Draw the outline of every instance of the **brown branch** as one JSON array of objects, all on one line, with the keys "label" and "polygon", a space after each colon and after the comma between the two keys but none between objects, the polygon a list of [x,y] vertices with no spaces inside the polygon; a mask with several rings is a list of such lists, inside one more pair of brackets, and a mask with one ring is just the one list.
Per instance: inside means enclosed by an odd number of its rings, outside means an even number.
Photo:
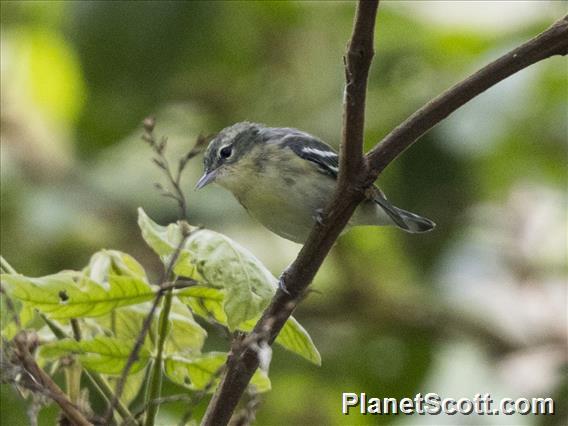
[{"label": "brown branch", "polygon": [[469,101],[494,85],[523,69],[544,59],[557,55],[568,55],[568,15],[555,23],[542,33],[502,56],[459,83],[455,85],[422,107],[391,132],[376,146],[367,154],[367,161],[370,171],[366,179],[365,185],[370,185],[378,176],[395,158],[416,141],[425,133]]},{"label": "brown branch", "polygon": [[368,74],[374,53],[374,34],[375,20],[378,7],[378,1],[359,2],[356,13],[353,32],[344,60],[345,66],[346,85],[344,94],[343,107],[342,141],[340,147],[340,169],[338,181],[338,186],[347,188],[352,180],[362,172],[363,158],[365,103]]},{"label": "brown branch", "polygon": [[[364,124],[364,106],[368,72],[373,55],[373,46],[375,19],[378,7],[379,0],[363,0],[358,3],[353,32],[345,59],[346,83],[345,87],[342,141],[340,150],[341,160],[338,184],[331,209],[317,222],[308,239],[295,261],[280,277],[282,285],[287,291],[278,290],[271,304],[265,311],[251,334],[262,337],[271,345],[301,298],[303,292],[311,282],[324,259],[360,201],[364,198],[363,192],[356,190],[352,182],[357,182],[363,162],[362,152]],[[203,418],[202,426],[226,425],[259,363],[255,350],[250,345],[244,346],[235,341],[227,361],[227,368]]]},{"label": "brown branch", "polygon": [[73,425],[82,426],[89,426],[93,424],[88,421],[77,407],[67,397],[61,389],[44,370],[39,367],[29,350],[29,346],[28,335],[24,332],[20,332],[14,339],[14,343],[16,347],[16,355],[27,374],[29,374],[34,383],[38,384],[41,388],[45,389],[47,395],[56,402],[69,420]]},{"label": "brown branch", "polygon": [[[375,180],[383,169],[418,138],[464,104],[493,85],[534,63],[555,55],[566,55],[568,51],[568,18],[561,19],[544,32],[479,71],[427,104],[394,130],[361,161],[360,156],[363,135],[364,105],[367,73],[372,55],[372,43],[374,19],[378,1],[359,0],[356,19],[347,57],[346,70],[347,83],[344,104],[344,126],[341,150],[342,155],[339,181],[333,200],[312,230],[308,239],[294,262],[281,276],[282,287],[286,288],[286,292],[279,289],[253,330],[252,334],[272,343],[293,311],[321,265],[335,241],[349,220],[358,204],[364,199],[364,192]],[[202,426],[226,425],[259,363],[256,351],[249,345],[234,343],[227,361],[227,368],[203,418]]]}]

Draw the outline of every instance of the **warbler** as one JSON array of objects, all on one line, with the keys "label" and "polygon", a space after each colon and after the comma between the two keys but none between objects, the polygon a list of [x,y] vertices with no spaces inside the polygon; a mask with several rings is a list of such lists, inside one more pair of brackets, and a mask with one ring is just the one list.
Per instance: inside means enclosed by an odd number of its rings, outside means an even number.
[{"label": "warbler", "polygon": [[[204,173],[195,186],[199,189],[214,181],[231,192],[245,209],[264,226],[281,237],[299,243],[304,243],[311,229],[333,196],[339,170],[338,154],[328,145],[312,135],[293,128],[275,128],[248,122],[240,122],[224,129],[211,141],[204,155]],[[431,231],[436,225],[431,220],[394,206],[386,198],[383,192],[375,187],[371,198],[365,200],[359,205],[350,221],[348,226],[369,225],[394,225],[412,234]]]}]

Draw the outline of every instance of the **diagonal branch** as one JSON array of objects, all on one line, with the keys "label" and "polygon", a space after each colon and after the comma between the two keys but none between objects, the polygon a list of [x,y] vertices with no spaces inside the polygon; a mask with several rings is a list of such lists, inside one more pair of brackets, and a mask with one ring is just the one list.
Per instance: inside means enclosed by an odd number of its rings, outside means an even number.
[{"label": "diagonal branch", "polygon": [[24,332],[20,332],[14,339],[14,343],[16,347],[16,355],[25,371],[30,377],[33,383],[37,385],[39,389],[44,389],[47,393],[59,406],[67,418],[73,425],[82,426],[88,426],[93,424],[86,419],[84,415],[75,404],[72,403],[67,396],[45,371],[39,367],[34,358],[31,354],[29,348],[28,335]]},{"label": "diagonal branch", "polygon": [[[294,262],[281,276],[282,287],[287,288],[287,293],[279,289],[253,330],[250,337],[272,343],[295,308],[336,240],[358,205],[364,198],[364,192],[394,159],[421,136],[464,104],[500,81],[533,64],[555,55],[566,55],[568,51],[568,18],[561,19],[541,34],[503,56],[447,91],[423,107],[390,133],[361,161],[360,155],[363,137],[364,106],[367,75],[372,56],[374,18],[379,1],[360,0],[346,62],[346,87],[341,155],[340,177],[334,198],[324,213],[321,220],[315,224],[305,244]],[[259,364],[256,352],[250,345],[243,345],[235,340],[228,358],[226,370],[203,418],[202,426],[227,425],[239,400]]]},{"label": "diagonal branch", "polygon": [[[281,329],[301,298],[303,292],[311,282],[321,264],[358,204],[363,198],[363,193],[352,184],[358,180],[363,162],[362,152],[364,128],[364,111],[368,72],[372,60],[375,19],[378,7],[379,0],[363,0],[358,3],[353,32],[345,59],[346,81],[344,105],[342,141],[340,150],[341,158],[339,181],[331,210],[324,214],[322,221],[317,223],[294,263],[281,276],[282,285],[287,291],[278,290],[271,304],[265,311],[251,334],[272,344]],[[250,345],[242,345],[240,341],[235,341],[233,345],[227,361],[227,368],[203,418],[202,425],[224,425],[228,423],[234,410],[259,363],[257,355]]]},{"label": "diagonal branch", "polygon": [[568,54],[568,15],[555,23],[542,33],[497,59],[449,89],[428,103],[413,114],[384,138],[381,143],[374,147],[367,156],[370,171],[365,184],[370,185],[378,176],[395,158],[432,128],[466,103],[499,82],[527,67],[549,57]]}]

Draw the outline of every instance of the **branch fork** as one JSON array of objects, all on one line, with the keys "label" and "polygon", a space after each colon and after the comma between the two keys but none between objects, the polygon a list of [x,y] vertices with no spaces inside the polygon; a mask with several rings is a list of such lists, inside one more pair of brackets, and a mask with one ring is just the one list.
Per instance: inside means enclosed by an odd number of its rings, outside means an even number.
[{"label": "branch fork", "polygon": [[[368,74],[373,55],[374,31],[378,0],[359,0],[357,7],[353,33],[344,59],[346,79],[339,175],[337,189],[332,201],[322,215],[322,220],[316,222],[308,239],[294,262],[280,277],[286,292],[280,288],[251,333],[268,335],[267,342],[271,344],[299,302],[300,296],[305,292],[338,236],[379,175],[392,161],[421,136],[464,104],[492,86],[528,66],[554,55],[566,55],[568,51],[568,17],[559,20],[544,32],[488,65],[428,103],[392,131],[364,157],[362,153],[363,143],[365,98]],[[229,357],[226,370],[202,420],[202,426],[224,425],[228,423],[235,408],[259,364],[256,352],[249,345],[239,349],[238,356]]]}]

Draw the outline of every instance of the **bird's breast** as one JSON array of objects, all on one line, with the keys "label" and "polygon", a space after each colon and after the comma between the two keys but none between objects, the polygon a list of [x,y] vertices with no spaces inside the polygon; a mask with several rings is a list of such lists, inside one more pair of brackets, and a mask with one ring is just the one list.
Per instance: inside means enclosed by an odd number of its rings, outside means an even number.
[{"label": "bird's breast", "polygon": [[239,171],[239,181],[233,180],[231,184],[224,186],[231,191],[247,211],[256,219],[273,232],[285,238],[300,243],[304,242],[314,222],[318,209],[324,208],[329,201],[335,186],[335,180],[318,172],[312,165],[298,158],[298,161],[273,161],[260,168],[246,167],[246,172]]}]

